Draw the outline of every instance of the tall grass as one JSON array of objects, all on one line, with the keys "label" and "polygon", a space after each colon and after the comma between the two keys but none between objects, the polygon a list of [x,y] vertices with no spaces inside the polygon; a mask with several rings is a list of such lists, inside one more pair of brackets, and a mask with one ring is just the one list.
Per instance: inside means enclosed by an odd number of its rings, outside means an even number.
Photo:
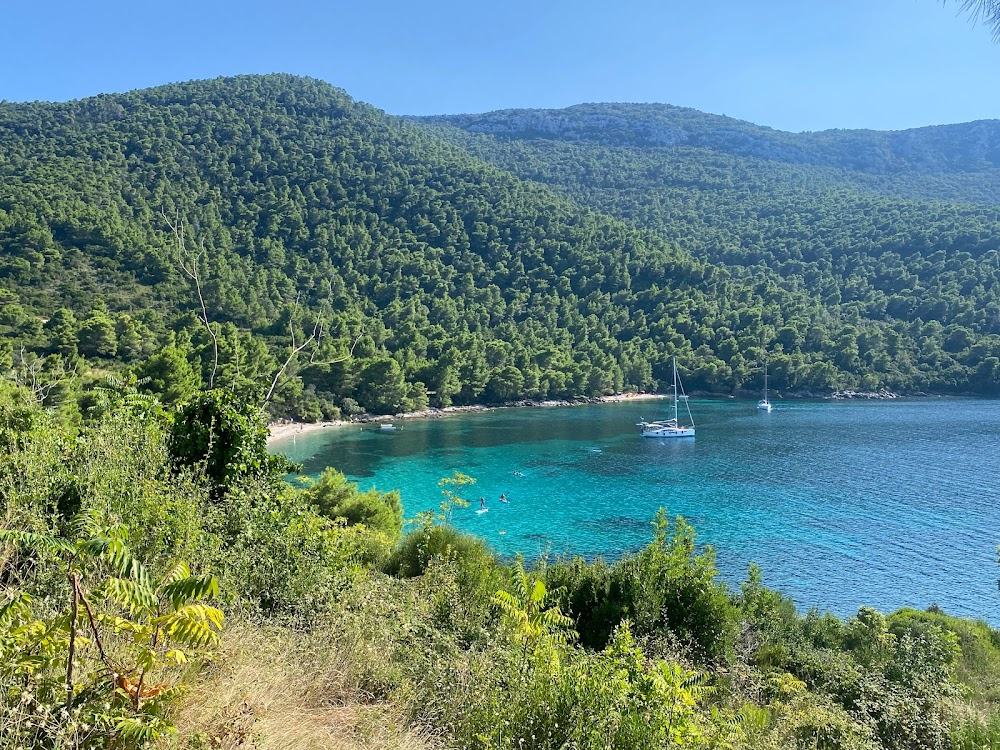
[{"label": "tall grass", "polygon": [[377,750],[433,750],[441,746],[427,732],[409,722],[406,707],[372,694],[365,686],[365,652],[353,634],[320,628],[307,633],[288,628],[240,623],[229,628],[216,660],[197,676],[176,717],[182,749],[255,747],[260,750]]}]

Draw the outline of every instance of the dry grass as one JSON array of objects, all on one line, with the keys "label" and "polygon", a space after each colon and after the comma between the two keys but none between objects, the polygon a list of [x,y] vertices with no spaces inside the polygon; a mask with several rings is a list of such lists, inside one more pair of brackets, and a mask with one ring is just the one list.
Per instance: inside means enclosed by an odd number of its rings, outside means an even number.
[{"label": "dry grass", "polygon": [[441,745],[416,727],[407,726],[404,709],[366,692],[362,687],[364,666],[352,639],[342,633],[317,632],[305,634],[285,629],[236,624],[228,628],[216,662],[203,670],[185,696],[177,720],[183,748],[251,748],[263,750],[293,748],[304,750],[433,750]]}]

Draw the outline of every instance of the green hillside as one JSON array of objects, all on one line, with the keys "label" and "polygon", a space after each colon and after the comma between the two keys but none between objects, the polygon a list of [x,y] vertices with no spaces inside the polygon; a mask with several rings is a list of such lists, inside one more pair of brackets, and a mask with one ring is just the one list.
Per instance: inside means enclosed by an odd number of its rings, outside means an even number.
[{"label": "green hillside", "polygon": [[[614,560],[572,558],[504,559],[451,525],[452,512],[479,494],[474,478],[458,471],[439,480],[440,505],[409,522],[398,492],[360,489],[332,467],[315,480],[287,481],[297,467],[269,450],[266,416],[318,417],[451,403],[597,394],[662,385],[670,355],[679,357],[689,386],[724,392],[756,383],[764,359],[779,389],[824,392],[843,387],[995,392],[1000,388],[994,207],[901,199],[829,166],[785,162],[688,145],[665,148],[488,136],[393,119],[322,82],[287,76],[251,76],[189,83],[62,104],[0,104],[0,749],[325,748],[396,750],[679,748],[695,750],[981,750],[1000,746],[1000,633],[982,623],[907,608],[886,616],[866,606],[850,617],[799,611],[751,566],[739,588],[722,583],[715,556],[684,519],[658,512],[646,545]],[[898,176],[920,187],[979,180],[976,171]]]},{"label": "green hillside", "polygon": [[[994,365],[982,363],[997,354],[1000,256],[1000,215],[994,205],[993,122],[891,133],[834,131],[820,134],[789,134],[666,106],[588,105],[567,110],[531,112],[532,129],[524,129],[525,112],[423,119],[433,131],[463,146],[472,154],[523,177],[555,188],[568,198],[654,232],[702,260],[727,267],[774,272],[784,289],[804,291],[820,301],[837,318],[886,324],[920,342],[921,351],[912,361],[892,355],[902,370],[927,368],[957,386],[962,368],[979,367],[981,377]],[[632,134],[663,127],[664,116],[682,113],[678,126],[693,123],[679,145],[642,145]],[[752,156],[741,154],[738,143],[724,141],[707,123],[730,123],[769,141]],[[852,146],[860,153],[886,149],[882,170],[838,167]],[[587,113],[598,121],[610,111],[628,124],[600,135],[573,124]],[[816,166],[788,156],[789,143],[821,163]],[[987,388],[985,379],[971,379],[970,390]]]},{"label": "green hillside", "polygon": [[[721,392],[758,384],[762,360],[769,356],[774,387],[817,392],[856,387],[958,391],[995,391],[1000,373],[992,240],[998,227],[993,209],[920,204],[846,194],[827,173],[782,164],[827,191],[788,187],[783,171],[769,176],[741,157],[717,156],[747,166],[745,174],[691,160],[657,162],[660,152],[555,141],[459,138],[454,128],[430,130],[389,117],[322,82],[277,74],[195,82],[72,102],[0,105],[0,332],[16,375],[22,380],[68,368],[86,374],[131,367],[170,402],[200,387],[228,385],[263,395],[280,372],[271,413],[313,419],[359,408],[385,413],[437,404],[588,395],[661,386],[669,356],[678,355],[691,387]],[[689,169],[688,182],[660,195],[648,194],[654,166]],[[183,268],[198,275],[209,325],[202,318],[197,288]],[[281,372],[293,343],[309,345]],[[814,213],[778,210],[800,200]],[[179,246],[170,226],[184,226]],[[775,213],[765,222],[758,201]]]}]

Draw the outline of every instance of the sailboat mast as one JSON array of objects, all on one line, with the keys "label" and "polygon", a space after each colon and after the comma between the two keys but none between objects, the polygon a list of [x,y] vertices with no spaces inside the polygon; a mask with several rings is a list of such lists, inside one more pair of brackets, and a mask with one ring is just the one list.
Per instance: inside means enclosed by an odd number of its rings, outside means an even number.
[{"label": "sailboat mast", "polygon": [[767,363],[765,363],[764,392],[764,399],[766,402],[768,395],[768,380]]},{"label": "sailboat mast", "polygon": [[674,419],[675,425],[679,425],[678,418],[678,402],[677,377],[676,356],[673,359],[673,390],[674,412],[675,412]]}]

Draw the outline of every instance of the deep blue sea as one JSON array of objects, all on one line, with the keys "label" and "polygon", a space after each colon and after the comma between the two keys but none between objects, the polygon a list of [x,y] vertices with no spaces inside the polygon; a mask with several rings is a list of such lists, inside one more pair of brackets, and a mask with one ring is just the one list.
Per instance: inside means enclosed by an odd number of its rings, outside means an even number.
[{"label": "deep blue sea", "polygon": [[[377,426],[335,428],[288,438],[275,446],[314,475],[331,465],[365,488],[399,489],[408,518],[440,502],[439,479],[458,470],[478,480],[465,494],[472,504],[455,512],[454,524],[481,536],[502,554],[567,553],[614,558],[649,542],[652,519],[660,506],[691,520],[701,543],[714,545],[724,580],[736,585],[752,561],[763,567],[765,582],[791,596],[801,609],[816,607],[844,616],[867,604],[888,612],[903,605],[924,608],[935,603],[950,613],[1000,622],[997,555],[1000,527],[1000,400],[926,398],[892,401],[777,401],[773,413],[758,413],[753,402],[726,400],[690,401],[698,428],[696,440],[642,439],[634,423],[667,415],[667,400],[557,408],[504,409],[422,421],[403,421],[396,432],[380,431]],[[480,495],[487,499],[488,512],[477,515]]]}]

